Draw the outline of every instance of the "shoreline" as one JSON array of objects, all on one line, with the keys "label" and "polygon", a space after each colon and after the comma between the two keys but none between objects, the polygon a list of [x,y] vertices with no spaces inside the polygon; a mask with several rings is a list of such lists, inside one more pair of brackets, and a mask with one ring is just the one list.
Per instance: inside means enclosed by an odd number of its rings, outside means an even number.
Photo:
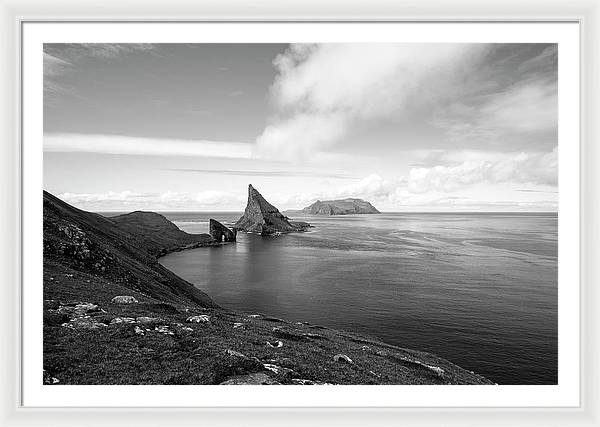
[{"label": "shoreline", "polygon": [[[187,250],[200,248],[205,247],[216,247],[221,246],[228,243],[235,243],[233,242],[202,242],[200,241],[196,243],[193,243],[181,246],[166,248],[161,249],[156,257],[157,260],[172,253],[179,252]],[[171,273],[175,274],[174,272]]]}]

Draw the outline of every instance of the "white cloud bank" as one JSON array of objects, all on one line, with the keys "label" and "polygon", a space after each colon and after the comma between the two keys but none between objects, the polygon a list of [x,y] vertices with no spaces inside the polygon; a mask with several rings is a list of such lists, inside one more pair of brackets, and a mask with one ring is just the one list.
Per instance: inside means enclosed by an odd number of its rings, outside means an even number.
[{"label": "white cloud bank", "polygon": [[[524,153],[481,152],[474,151],[437,153],[436,165],[425,167],[414,167],[404,176],[387,179],[375,173],[345,185],[295,193],[263,192],[264,197],[282,209],[295,209],[304,207],[317,200],[322,200],[355,197],[365,199],[384,209],[401,210],[421,207],[431,209],[503,209],[526,210],[536,209],[553,210],[557,209],[557,147],[550,152]],[[63,193],[58,196],[64,200],[88,210],[143,209],[168,210],[229,210],[240,211],[244,209],[246,200],[245,188],[238,192],[208,191],[197,193],[168,192],[162,193],[137,193],[130,191],[85,194]]]},{"label": "white cloud bank", "polygon": [[417,92],[434,93],[441,88],[436,79],[451,80],[457,68],[467,63],[482,50],[477,44],[437,44],[433,45],[413,44],[325,44],[313,45],[295,44],[274,60],[278,75],[271,89],[273,101],[281,113],[273,119],[257,139],[257,150],[264,155],[308,156],[316,150],[327,148],[340,140],[356,120],[364,120],[385,117],[406,107]]},{"label": "white cloud bank", "polygon": [[196,140],[165,139],[107,135],[74,134],[44,134],[44,151],[51,152],[80,152],[131,155],[215,157],[225,158],[246,159],[252,158],[252,149],[251,144],[231,142]]},{"label": "white cloud bank", "polygon": [[557,169],[558,165],[557,146],[551,152],[525,153],[461,152],[448,153],[441,156],[442,159],[450,162],[449,164],[426,167],[416,167],[411,169],[407,180],[409,190],[414,193],[423,193],[429,191],[443,191],[448,192],[483,182],[492,184],[505,183],[514,183],[553,186],[557,186]]},{"label": "white cloud bank", "polygon": [[[365,199],[374,203],[400,210],[413,207],[456,208],[505,207],[515,209],[545,209],[554,210],[557,206],[557,171],[558,163],[556,146],[552,151],[531,153],[517,152],[513,153],[473,151],[457,151],[437,153],[434,166],[426,166],[412,167],[406,176],[387,179],[373,173],[356,182],[335,188],[292,195],[282,195],[278,197],[280,203],[289,206],[300,207],[317,200],[356,197]],[[510,196],[510,200],[502,200],[503,196]],[[530,191],[522,191],[525,186]]]},{"label": "white cloud bank", "polygon": [[221,191],[210,190],[196,193],[189,193],[168,191],[163,193],[143,193],[131,191],[122,191],[118,192],[110,191],[103,193],[73,193],[67,192],[59,194],[59,198],[82,209],[94,211],[120,211],[143,210],[219,210],[223,209],[232,210],[242,209],[246,197]]}]

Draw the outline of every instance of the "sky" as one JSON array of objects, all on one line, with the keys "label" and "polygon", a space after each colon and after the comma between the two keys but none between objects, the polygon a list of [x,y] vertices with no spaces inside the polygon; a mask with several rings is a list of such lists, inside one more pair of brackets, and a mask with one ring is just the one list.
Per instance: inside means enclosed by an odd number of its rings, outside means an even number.
[{"label": "sky", "polygon": [[558,195],[557,44],[372,44],[44,44],[44,188],[69,203],[89,211],[243,211],[247,197],[247,187],[250,183],[280,210],[303,208],[315,201],[354,197],[368,200],[381,211],[556,211]]}]

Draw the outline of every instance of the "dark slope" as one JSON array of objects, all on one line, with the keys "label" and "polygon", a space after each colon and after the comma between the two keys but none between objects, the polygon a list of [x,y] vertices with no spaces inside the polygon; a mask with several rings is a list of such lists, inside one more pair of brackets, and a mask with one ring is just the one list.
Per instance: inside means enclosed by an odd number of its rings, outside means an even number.
[{"label": "dark slope", "polygon": [[[79,210],[44,191],[44,262],[53,261],[73,269],[88,273],[92,272],[96,275],[135,291],[163,301],[192,303],[207,307],[215,306],[214,302],[204,293],[171,272],[157,262],[156,256],[166,249],[172,250],[178,247],[196,244],[203,245],[210,241],[210,237],[206,235],[188,235],[181,231],[177,232],[171,228],[176,227],[158,214],[124,215],[118,220],[110,219],[97,214]],[[142,217],[143,221],[134,222],[135,217]]]},{"label": "dark slope", "polygon": [[180,249],[189,245],[196,246],[211,243],[213,240],[209,234],[189,234],[181,230],[174,224],[168,220],[162,215],[152,212],[137,211],[109,218],[116,223],[120,228],[137,239],[143,241],[146,249],[149,253],[157,256],[161,256],[169,252]]},{"label": "dark slope", "polygon": [[250,184],[248,188],[248,199],[244,214],[233,227],[238,230],[266,235],[280,233],[284,233],[304,231],[307,228],[311,226],[307,223],[290,221],[287,217],[280,213],[278,209],[264,199],[264,197]]}]

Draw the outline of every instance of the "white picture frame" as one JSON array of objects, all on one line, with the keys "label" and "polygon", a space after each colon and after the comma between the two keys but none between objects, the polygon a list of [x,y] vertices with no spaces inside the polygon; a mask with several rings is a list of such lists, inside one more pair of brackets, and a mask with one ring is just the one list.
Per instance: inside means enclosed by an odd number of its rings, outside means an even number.
[{"label": "white picture frame", "polygon": [[[2,352],[3,378],[10,378],[2,387],[2,418],[5,425],[30,424],[94,425],[99,424],[131,425],[136,423],[175,424],[227,424],[293,425],[341,423],[345,425],[383,425],[400,423],[413,425],[547,425],[551,423],[563,425],[597,425],[600,421],[596,401],[598,397],[598,369],[593,363],[598,357],[598,317],[594,309],[598,302],[598,292],[592,287],[598,272],[593,262],[598,223],[593,218],[598,208],[597,190],[594,186],[598,177],[592,166],[598,158],[598,148],[591,143],[598,134],[598,126],[593,118],[598,105],[598,86],[593,80],[594,72],[598,70],[598,41],[599,8],[595,1],[584,1],[573,6],[565,2],[554,2],[550,14],[547,4],[535,1],[509,4],[494,1],[484,6],[472,1],[461,0],[449,5],[440,5],[433,1],[421,2],[417,5],[389,4],[378,1],[351,9],[329,2],[308,2],[302,5],[286,6],[264,1],[265,12],[257,13],[256,2],[251,6],[228,1],[216,6],[187,4],[173,16],[173,8],[159,2],[144,2],[145,8],[152,11],[152,16],[139,16],[140,2],[130,1],[121,3],[118,7],[82,5],[69,1],[57,1],[49,5],[15,1],[3,1],[3,49],[9,65],[3,69],[2,79],[7,96],[2,105],[2,128],[5,134],[2,150],[5,200],[2,234],[7,237],[3,245],[2,270],[7,286],[2,287],[3,314],[7,332]],[[20,183],[21,179],[20,112],[20,37],[23,23],[32,20],[68,20],[87,21],[110,20],[153,21],[163,20],[175,22],[205,20],[220,22],[231,20],[291,21],[298,20],[339,21],[477,21],[578,21],[581,26],[581,210],[581,356],[582,360],[581,405],[577,408],[443,408],[379,408],[375,409],[329,408],[240,408],[156,409],[112,408],[74,409],[26,408],[21,406],[20,333],[20,237],[21,202]]]}]

